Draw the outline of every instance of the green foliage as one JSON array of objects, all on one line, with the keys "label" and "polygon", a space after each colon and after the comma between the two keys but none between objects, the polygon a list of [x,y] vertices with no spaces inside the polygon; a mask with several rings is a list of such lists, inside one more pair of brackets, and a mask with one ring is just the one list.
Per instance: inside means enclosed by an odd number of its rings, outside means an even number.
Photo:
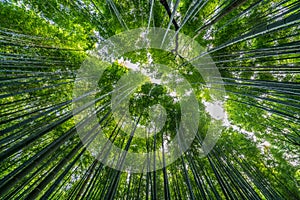
[{"label": "green foliage", "polygon": [[[92,155],[81,142],[76,132],[72,107],[74,81],[78,70],[93,49],[109,37],[128,30],[143,27],[167,27],[170,19],[161,1],[147,1],[109,0],[105,1],[87,0],[74,1],[38,0],[5,0],[0,2],[0,166],[0,199],[9,199],[176,199],[299,199],[300,172],[299,167],[300,124],[299,25],[299,1],[293,0],[256,1],[252,0],[237,5],[237,1],[205,1],[181,0],[173,18],[180,26],[179,32],[189,36],[201,44],[213,59],[223,78],[223,82],[213,77],[206,83],[201,75],[189,62],[174,51],[170,52],[154,49],[145,49],[124,54],[122,59],[138,65],[146,65],[153,73],[156,69],[152,63],[165,65],[174,72],[181,74],[191,85],[199,104],[199,129],[190,149],[172,164],[162,169],[152,172],[136,174],[118,171],[105,166]],[[181,119],[181,107],[167,87],[148,80],[129,97],[129,112],[133,120],[139,120],[139,126],[145,126],[151,122],[150,107],[159,104],[166,109],[167,119],[161,131],[145,138],[134,137],[119,128],[122,120],[111,115],[112,92],[120,79],[133,70],[116,58],[115,62],[104,70],[94,97],[98,100],[93,104],[104,135],[115,145],[130,152],[140,153],[163,149],[167,151],[166,145],[174,138]],[[224,83],[227,95],[223,103],[227,115],[222,122],[213,119],[205,103],[216,101],[210,91],[220,89],[216,85]],[[206,157],[202,158],[202,143],[209,127],[217,128],[222,127],[222,135],[215,147]],[[177,1],[168,1],[171,12]],[[165,152],[155,158],[163,163]],[[88,118],[81,121],[83,125],[88,127]],[[96,133],[91,131],[90,138],[94,137]],[[207,62],[200,67],[210,67]],[[175,29],[173,22],[170,29]]]}]

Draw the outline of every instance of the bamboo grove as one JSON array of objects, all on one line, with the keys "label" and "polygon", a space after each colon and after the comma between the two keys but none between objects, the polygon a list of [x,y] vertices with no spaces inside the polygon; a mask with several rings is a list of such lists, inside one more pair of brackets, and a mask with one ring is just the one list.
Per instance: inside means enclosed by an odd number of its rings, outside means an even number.
[{"label": "bamboo grove", "polygon": [[[0,0],[0,181],[0,199],[266,199],[299,199],[300,169],[299,171],[300,120],[300,1],[294,0],[105,0],[18,0]],[[185,76],[193,87],[198,89],[197,97],[199,101],[201,126],[189,150],[169,166],[146,173],[134,173],[118,171],[103,164],[92,156],[77,134],[74,116],[84,110],[73,111],[72,106],[73,99],[72,92],[77,71],[91,51],[104,41],[118,33],[142,27],[158,27],[173,30],[191,37],[205,48],[205,53],[199,53],[198,57],[210,55],[223,78],[212,77],[211,84],[199,89],[198,85],[204,81],[197,75]],[[100,92],[96,95],[97,116],[107,138],[122,149],[134,151],[148,151],[159,148],[165,144],[166,137],[162,133],[145,140],[125,136],[119,128],[122,119],[115,120],[111,114],[110,95],[114,83],[129,70],[119,63],[115,63],[111,68],[107,69],[99,83]],[[222,83],[226,91],[224,102],[227,121],[222,126],[222,134],[216,145],[206,157],[200,158],[199,151],[208,125],[211,119],[202,102],[211,100],[207,90],[217,90]],[[167,95],[164,88],[150,84],[142,87],[140,93],[144,94],[138,101],[132,102],[131,111],[138,123],[146,119],[145,108],[160,101],[170,114],[165,131],[171,134],[178,121],[177,105],[173,103],[171,96]],[[176,48],[172,54],[153,50],[130,53],[124,56],[132,62],[146,62],[149,53],[155,61],[172,66],[183,74],[188,74],[190,69],[189,62],[177,55]],[[86,118],[79,122],[83,127],[90,118]],[[207,63],[203,63],[203,68],[208,67]],[[95,105],[89,103],[86,107]]]}]

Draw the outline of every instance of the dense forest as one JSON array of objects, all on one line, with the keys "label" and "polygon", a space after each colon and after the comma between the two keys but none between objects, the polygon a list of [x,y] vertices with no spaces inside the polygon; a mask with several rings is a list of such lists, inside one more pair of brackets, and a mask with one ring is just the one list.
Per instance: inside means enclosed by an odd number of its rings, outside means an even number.
[{"label": "dense forest", "polygon": [[0,0],[0,199],[232,199],[300,199],[300,18],[300,1],[296,0]]}]

